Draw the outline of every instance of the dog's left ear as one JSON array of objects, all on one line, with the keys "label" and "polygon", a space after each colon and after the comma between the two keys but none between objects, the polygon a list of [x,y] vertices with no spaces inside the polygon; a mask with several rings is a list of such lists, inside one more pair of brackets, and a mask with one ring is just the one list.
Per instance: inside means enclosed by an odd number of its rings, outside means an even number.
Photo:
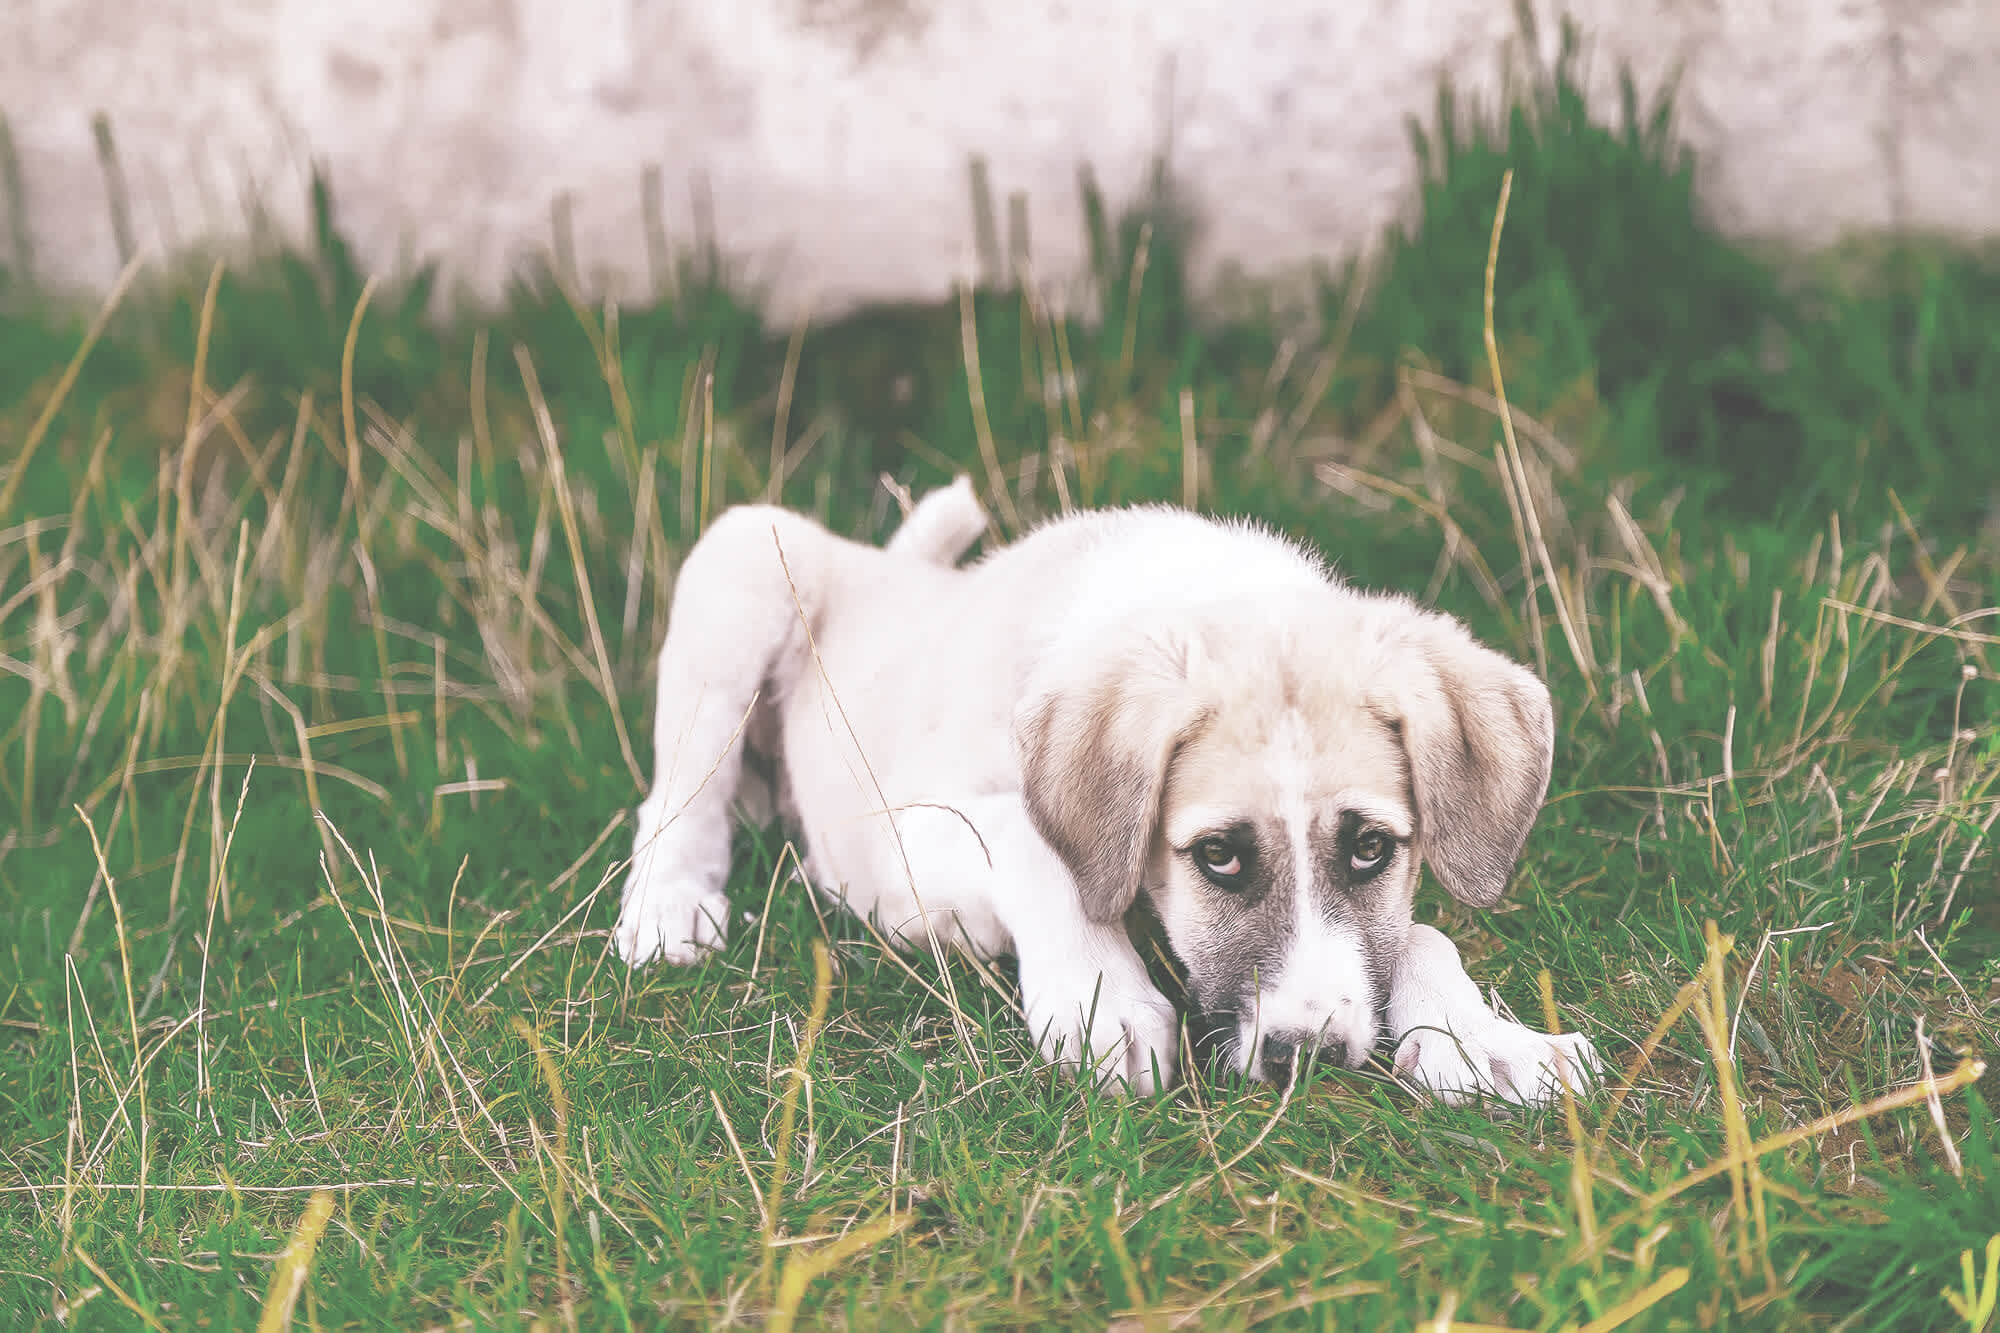
[{"label": "dog's left ear", "polygon": [[1025,804],[1034,826],[1072,872],[1087,916],[1096,922],[1117,922],[1134,903],[1159,817],[1164,783],[1174,753],[1206,715],[1189,691],[1185,652],[1148,640],[1135,640],[1122,651],[1097,654],[1084,670],[1060,673],[1031,687],[1014,717],[1014,739],[1021,766]]},{"label": "dog's left ear", "polygon": [[1477,643],[1459,622],[1437,613],[1424,613],[1416,639],[1426,668],[1409,671],[1395,688],[1412,775],[1422,855],[1447,890],[1460,901],[1483,908],[1499,901],[1547,791],[1552,765],[1554,730],[1551,698],[1545,685],[1525,667]]}]

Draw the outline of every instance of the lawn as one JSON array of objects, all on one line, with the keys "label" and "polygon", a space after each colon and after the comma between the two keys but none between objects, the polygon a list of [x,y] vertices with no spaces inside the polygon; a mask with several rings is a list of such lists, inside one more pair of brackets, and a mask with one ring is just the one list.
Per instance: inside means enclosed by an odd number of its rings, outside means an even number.
[{"label": "lawn", "polygon": [[[314,243],[236,263],[145,268],[97,315],[0,270],[0,1298],[16,1327],[568,1325],[1613,1328],[1990,1327],[2000,1218],[1989,1056],[2000,1043],[2000,264],[1927,244],[1857,245],[1811,260],[1749,252],[1702,225],[1664,107],[1594,124],[1561,74],[1508,118],[1416,141],[1428,169],[1421,216],[1375,263],[1223,322],[1196,316],[1182,269],[1189,224],[1169,190],[1116,218],[1093,195],[1091,300],[1065,314],[1012,284],[802,328],[769,328],[723,257],[691,255],[646,306],[587,305],[551,270],[495,315],[434,320],[426,276],[364,282],[323,193]],[[1006,537],[1063,508],[1165,499],[1264,519],[1316,542],[1355,581],[1425,597],[1541,671],[1558,704],[1555,780],[1509,897],[1481,913],[1426,888],[1417,913],[1458,941],[1478,982],[1525,1021],[1587,1031],[1614,1066],[1607,1086],[1548,1111],[1439,1107],[1377,1070],[1315,1070],[1290,1091],[1204,1082],[1133,1102],[1043,1069],[1015,1012],[1011,964],[900,955],[803,893],[779,834],[742,834],[730,946],[698,968],[631,973],[606,952],[632,814],[651,764],[649,678],[679,558],[726,504],[773,496],[871,541],[894,529],[898,499],[965,471]]]}]

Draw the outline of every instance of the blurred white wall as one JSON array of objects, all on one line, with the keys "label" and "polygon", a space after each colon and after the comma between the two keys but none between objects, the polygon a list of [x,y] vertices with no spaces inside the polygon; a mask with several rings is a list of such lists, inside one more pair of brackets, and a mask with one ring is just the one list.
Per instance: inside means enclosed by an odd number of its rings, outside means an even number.
[{"label": "blurred white wall", "polygon": [[[1678,72],[1680,133],[1700,154],[1704,206],[1733,233],[1817,245],[1854,229],[1907,227],[1986,236],[2000,225],[2000,6],[1981,0],[1533,0],[1540,51],[1527,52],[1509,0],[622,0],[9,0],[0,7],[0,97],[24,183],[34,275],[57,284],[103,289],[120,266],[92,117],[106,116],[128,189],[135,242],[166,254],[215,241],[241,246],[257,203],[284,234],[299,234],[311,161],[327,163],[342,224],[372,268],[436,256],[457,295],[492,300],[515,264],[550,247],[553,200],[566,193],[576,266],[593,286],[636,297],[652,285],[643,183],[651,167],[667,243],[683,249],[706,224],[742,271],[770,282],[775,310],[829,313],[861,300],[937,297],[974,268],[969,158],[983,155],[1003,226],[1011,195],[1025,196],[1036,273],[1053,280],[1078,269],[1083,241],[1075,173],[1088,161],[1114,204],[1133,199],[1162,148],[1204,224],[1197,260],[1203,280],[1353,254],[1411,206],[1415,172],[1406,121],[1432,116],[1440,74],[1490,105],[1510,68],[1553,55],[1561,12],[1584,31],[1593,88],[1608,102],[1621,61],[1648,92]],[[0,214],[0,264],[19,260]]]}]

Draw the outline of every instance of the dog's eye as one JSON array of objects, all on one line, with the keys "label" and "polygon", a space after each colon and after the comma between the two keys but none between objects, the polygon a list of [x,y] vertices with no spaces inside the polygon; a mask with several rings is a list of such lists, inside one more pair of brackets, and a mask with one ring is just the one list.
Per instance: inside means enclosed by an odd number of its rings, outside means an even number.
[{"label": "dog's eye", "polygon": [[1386,834],[1376,830],[1367,830],[1356,836],[1350,857],[1350,868],[1357,873],[1369,873],[1378,869],[1388,861],[1393,854],[1396,843]]},{"label": "dog's eye", "polygon": [[1198,867],[1213,880],[1223,882],[1234,880],[1241,875],[1244,867],[1241,855],[1226,840],[1219,838],[1208,838],[1196,843],[1192,850]]}]

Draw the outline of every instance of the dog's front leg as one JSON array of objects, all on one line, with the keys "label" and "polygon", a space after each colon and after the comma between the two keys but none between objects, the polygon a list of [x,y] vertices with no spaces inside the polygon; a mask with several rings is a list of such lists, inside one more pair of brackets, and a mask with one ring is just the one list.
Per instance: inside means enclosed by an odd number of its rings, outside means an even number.
[{"label": "dog's front leg", "polygon": [[659,659],[655,728],[655,779],[642,803],[614,943],[621,957],[636,967],[656,959],[691,964],[726,940],[728,903],[725,894],[732,828],[731,805],[741,778],[745,734],[757,696],[797,661],[804,638],[801,616],[814,617],[831,564],[839,558],[838,539],[800,515],[769,506],[744,506],[724,512],[690,552],[677,579],[669,629]]},{"label": "dog's front leg", "polygon": [[1388,1033],[1398,1042],[1394,1063],[1396,1071],[1452,1105],[1484,1095],[1528,1106],[1550,1104],[1559,1097],[1564,1078],[1573,1090],[1582,1091],[1602,1068],[1590,1039],[1579,1033],[1550,1036],[1498,1016],[1484,1002],[1451,941],[1432,926],[1412,925],[1407,948],[1394,974],[1387,1012]]},{"label": "dog's front leg", "polygon": [[1003,928],[1017,959],[1024,1016],[1042,1057],[1059,1068],[1089,1071],[1107,1089],[1120,1083],[1139,1096],[1160,1091],[1173,1082],[1179,1026],[1174,1007],[1153,984],[1122,922],[1096,922],[1085,913],[1072,873],[1038,833],[1017,794],[1003,794],[924,803],[899,814],[903,853],[918,880],[936,886],[939,900],[949,892],[981,901]]},{"label": "dog's front leg", "polygon": [[1156,989],[1122,921],[1095,922],[1086,915],[1069,870],[1036,832],[1022,809],[1012,834],[1027,873],[1002,886],[999,913],[1014,939],[1025,1018],[1044,1058],[1066,1069],[1081,1069],[1087,1060],[1099,1083],[1109,1086],[1120,1080],[1136,1095],[1150,1095],[1171,1085],[1175,1072],[1179,1023],[1173,1005]]},{"label": "dog's front leg", "polygon": [[1044,913],[1030,933],[1015,932],[1024,1015],[1043,1057],[1062,1068],[1080,1070],[1087,1060],[1099,1084],[1109,1087],[1121,1080],[1135,1095],[1151,1095],[1173,1084],[1179,1022],[1173,1006],[1154,986],[1122,923],[1091,923],[1079,910],[1071,921]]}]

